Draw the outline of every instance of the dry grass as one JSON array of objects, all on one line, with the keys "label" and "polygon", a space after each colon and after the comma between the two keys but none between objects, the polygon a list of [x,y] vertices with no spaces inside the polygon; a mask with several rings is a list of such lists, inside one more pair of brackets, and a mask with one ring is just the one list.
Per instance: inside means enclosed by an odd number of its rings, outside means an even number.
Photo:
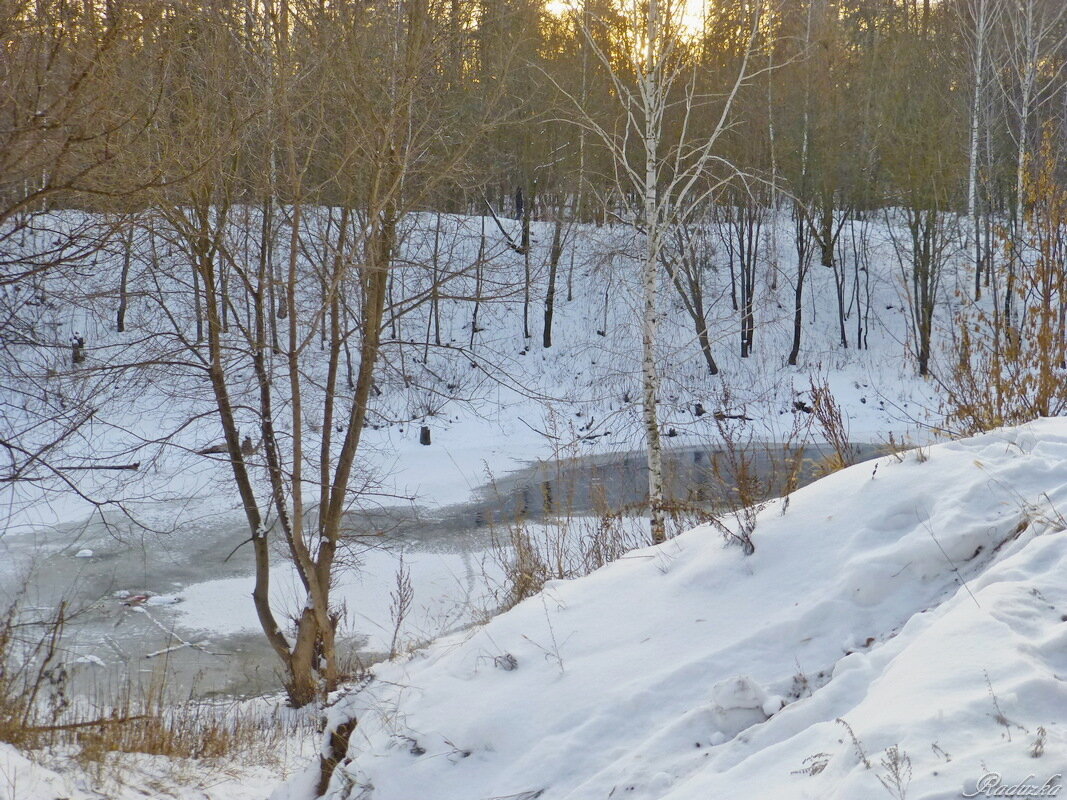
[{"label": "dry grass", "polygon": [[68,606],[62,602],[50,616],[31,620],[15,601],[8,607],[0,621],[0,739],[25,751],[51,750],[72,753],[75,761],[85,768],[104,765],[114,753],[137,753],[179,759],[215,760],[236,758],[247,763],[258,763],[287,737],[300,733],[307,723],[296,716],[286,719],[247,704],[194,700],[173,704],[166,702],[166,672],[143,694],[135,694],[128,684],[115,691],[100,690],[75,696],[70,688],[71,674],[66,662],[68,654],[62,644]]},{"label": "dry grass", "polygon": [[648,544],[641,520],[616,512],[604,513],[600,517],[568,515],[544,524],[531,524],[520,520],[501,528],[494,528],[492,534],[492,555],[504,577],[495,594],[501,610],[505,610],[538,593],[549,580],[581,577],[618,558],[629,551]]},{"label": "dry grass", "polygon": [[1063,379],[1067,361],[1067,192],[1056,170],[1062,156],[1059,132],[1046,127],[1043,145],[1034,162],[1028,165],[1025,188],[1027,195],[1025,228],[1017,238],[1002,230],[1000,238],[1000,269],[1013,277],[999,276],[1007,296],[998,296],[996,281],[990,308],[973,307],[968,314],[959,314],[953,332],[956,359],[937,377],[946,399],[943,406],[948,432],[962,436],[1067,412],[1067,388]]},{"label": "dry grass", "polygon": [[711,459],[712,475],[719,486],[717,512],[706,520],[723,535],[727,543],[739,545],[747,556],[755,551],[755,543],[753,539],[759,514],[773,498],[780,496],[786,498],[783,510],[788,507],[788,497],[798,487],[805,459],[805,445],[811,420],[802,421],[795,416],[793,426],[782,442],[771,445],[758,440],[750,427],[736,420],[715,418],[721,445]]},{"label": "dry grass", "polygon": [[108,754],[118,752],[157,755],[170,758],[217,759],[271,748],[284,733],[280,725],[269,724],[259,715],[236,706],[190,702],[174,706],[153,705],[116,709],[111,712],[116,720],[80,726],[73,731],[81,759],[86,762],[103,761]]},{"label": "dry grass", "polygon": [[829,451],[819,466],[819,474],[824,475],[830,474],[855,463],[857,454],[850,438],[850,433],[845,417],[825,381],[817,382],[811,379],[812,414],[816,428],[828,445]]},{"label": "dry grass", "polygon": [[[708,454],[708,470],[690,490],[688,499],[666,501],[670,536],[707,523],[722,534],[727,543],[740,546],[747,555],[755,551],[754,535],[759,514],[775,497],[786,497],[781,510],[788,509],[788,497],[797,488],[806,469],[810,472],[806,445],[814,435],[828,444],[828,453],[814,470],[819,477],[855,463],[857,455],[843,414],[825,382],[812,381],[809,413],[796,415],[784,441],[769,443],[758,438],[745,415],[715,415],[716,444]],[[539,592],[549,580],[579,578],[633,550],[648,545],[646,510],[640,503],[621,508],[606,508],[602,500],[595,513],[577,514],[563,506],[552,520],[532,524],[520,518],[492,530],[492,556],[504,577],[495,594],[501,611]],[[575,494],[565,490],[559,493],[566,499]],[[728,396],[722,405],[729,407]]]}]

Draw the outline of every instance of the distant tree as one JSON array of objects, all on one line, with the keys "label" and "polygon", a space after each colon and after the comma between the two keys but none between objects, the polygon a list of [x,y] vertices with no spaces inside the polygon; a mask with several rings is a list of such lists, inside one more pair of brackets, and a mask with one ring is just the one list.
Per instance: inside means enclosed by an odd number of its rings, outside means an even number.
[{"label": "distant tree", "polygon": [[718,375],[719,367],[712,350],[708,318],[709,305],[708,284],[709,274],[714,271],[713,257],[715,252],[712,242],[712,228],[717,226],[709,211],[702,215],[692,215],[689,220],[678,223],[672,228],[670,245],[665,247],[664,260],[669,277],[687,314],[692,321],[698,345],[710,375]]},{"label": "distant tree", "polygon": [[[1039,113],[1057,94],[1067,59],[1063,52],[1067,39],[1067,5],[1057,0],[1014,0],[1006,3],[1000,26],[1004,39],[1004,59],[999,71],[1005,96],[1013,117],[1008,128],[1014,144],[1014,186],[1010,220],[1013,235],[1021,242],[1025,218],[1026,172],[1035,137],[1040,128]],[[1003,296],[1004,312],[1009,324],[1016,314],[1014,306],[1018,245],[1008,255],[1005,288]]]},{"label": "distant tree", "polygon": [[1000,303],[984,308],[975,303],[959,314],[952,358],[944,363],[937,377],[947,397],[946,409],[950,422],[962,432],[971,433],[1027,421],[1039,416],[1057,416],[1067,412],[1067,393],[1061,376],[1067,362],[1067,188],[1063,182],[1061,137],[1055,125],[1047,123],[1041,145],[1028,164],[1024,180],[1026,224],[1022,242],[1017,242],[1009,229],[1002,231],[1003,248],[1023,247],[1015,257],[1019,269],[1014,286],[1020,317],[1010,325]]},{"label": "distant tree", "polygon": [[[86,290],[82,276],[84,264],[108,258],[106,248],[123,222],[121,213],[107,216],[91,213],[122,210],[137,202],[139,191],[157,182],[152,172],[128,172],[129,152],[138,148],[153,108],[140,102],[138,41],[154,11],[150,2],[139,16],[89,5],[41,0],[0,4],[0,222],[0,448],[5,462],[0,472],[5,508],[11,510],[18,488],[26,481],[40,488],[54,486],[100,505],[117,499],[85,496],[67,466],[90,469],[101,462],[67,450],[68,444],[114,387],[79,369],[78,380],[66,379],[71,369],[82,366],[92,355],[91,333],[70,329],[70,302],[80,302]],[[51,359],[52,352],[63,353],[63,359]]]},{"label": "distant tree", "polygon": [[895,227],[895,213],[888,211],[886,216],[901,267],[901,277],[908,306],[913,351],[921,377],[930,373],[935,312],[942,295],[948,262],[955,241],[954,210],[959,208],[966,166],[965,155],[957,143],[964,140],[967,119],[958,94],[953,89],[949,65],[940,66],[946,55],[937,47],[938,31],[934,26],[948,23],[941,14],[933,17],[916,16],[914,25],[898,30],[894,52],[893,91],[887,95],[886,117],[895,121],[882,140],[883,162],[894,191],[891,199],[903,215],[904,232]]},{"label": "distant tree", "polygon": [[989,94],[991,84],[994,36],[1004,3],[1000,0],[958,0],[955,5],[961,33],[966,46],[966,64],[970,85],[970,105],[968,111],[968,152],[967,199],[968,239],[974,253],[974,295],[976,300],[981,298],[983,273],[988,274],[991,263],[989,250],[991,243],[988,239],[983,243],[983,221],[989,214],[988,203],[981,202],[985,192],[981,192],[980,181],[990,181],[990,176],[983,176],[979,168],[985,129],[990,125],[991,105]]}]

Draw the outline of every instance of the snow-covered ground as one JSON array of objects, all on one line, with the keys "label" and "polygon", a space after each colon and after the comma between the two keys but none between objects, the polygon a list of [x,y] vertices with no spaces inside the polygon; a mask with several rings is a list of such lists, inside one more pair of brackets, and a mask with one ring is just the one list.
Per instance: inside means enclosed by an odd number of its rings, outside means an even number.
[{"label": "snow-covered ground", "polygon": [[[756,552],[748,558],[710,528],[698,528],[658,547],[636,551],[582,579],[556,583],[491,622],[374,669],[377,680],[333,711],[358,717],[347,760],[335,773],[330,797],[380,800],[500,798],[671,798],[691,800],[746,798],[941,799],[987,794],[995,784],[1059,782],[1067,762],[1067,521],[1067,422],[1057,418],[885,458],[836,473],[763,510],[755,530]],[[304,798],[305,779],[277,791],[274,798]]]},{"label": "snow-covered ground", "polygon": [[73,760],[38,754],[28,757],[8,744],[0,743],[0,798],[7,800],[140,800],[147,797],[174,800],[261,800],[271,792],[284,772],[275,766],[244,766],[231,763],[207,764],[201,762],[172,760],[160,757],[125,757],[119,766],[106,770],[109,776],[103,779],[83,770]]},{"label": "snow-covered ground", "polygon": [[[42,287],[45,303],[32,306],[38,338],[53,345],[26,349],[23,368],[40,373],[47,396],[41,410],[71,415],[90,404],[96,414],[50,456],[55,464],[143,463],[137,472],[81,471],[1,484],[1,589],[21,586],[15,566],[41,564],[58,585],[94,586],[99,592],[78,599],[95,604],[116,590],[178,594],[184,601],[159,614],[189,642],[259,631],[251,603],[245,524],[226,459],[196,453],[219,442],[221,434],[200,369],[180,367],[194,320],[185,257],[161,231],[154,240],[141,231],[133,248],[125,333],[113,330],[122,242],[90,257],[73,272],[48,275]],[[412,215],[407,221],[396,272],[398,291],[420,292],[438,221],[442,226],[444,268],[461,272],[439,304],[443,346],[426,346],[428,304],[420,304],[389,328],[377,397],[357,470],[368,483],[357,504],[363,509],[416,505],[431,518],[439,507],[467,502],[473,492],[531,461],[617,455],[641,447],[636,317],[636,262],[625,254],[636,245],[627,226],[571,228],[559,276],[552,348],[542,348],[539,335],[551,228],[543,222],[533,226],[531,338],[521,336],[523,258],[502,245],[491,222],[469,217]],[[870,272],[852,274],[871,284],[869,350],[842,349],[836,341],[836,296],[831,269],[813,267],[808,283],[801,364],[784,366],[792,330],[787,223],[777,228],[781,275],[773,272],[768,239],[756,297],[757,328],[753,356],[740,359],[722,244],[715,244],[706,278],[709,324],[721,375],[709,376],[688,318],[670,283],[664,280],[662,321],[663,421],[668,446],[715,447],[721,442],[713,411],[746,415],[741,435],[774,442],[811,418],[793,406],[805,398],[812,379],[826,380],[846,413],[852,439],[869,442],[924,436],[916,423],[936,418],[936,394],[910,364],[899,270],[884,224],[871,225]],[[484,552],[469,546],[407,552],[416,596],[401,640],[421,641],[485,614]],[[342,632],[378,650],[392,641],[389,591],[394,587],[397,551],[370,547],[360,554],[361,569],[340,571],[336,596],[347,608]],[[279,559],[272,598],[283,616],[301,603],[290,565]],[[470,333],[476,285],[469,268],[479,251],[483,226],[490,238],[477,334]],[[66,338],[76,330],[87,339],[87,362],[72,369]],[[116,670],[115,653],[96,639],[78,647]],[[235,392],[255,406],[245,364],[235,365]],[[318,348],[307,348],[307,370],[314,376],[322,367]],[[247,229],[235,222],[232,246],[247,246]],[[256,431],[256,421],[237,404],[243,431]],[[107,630],[129,615],[112,620],[114,602],[104,602]],[[433,445],[419,445],[420,426],[431,428]],[[150,298],[166,290],[166,315]],[[56,586],[49,586],[38,604],[56,601]],[[306,430],[314,431],[314,403],[308,403]],[[259,464],[253,473],[263,491],[266,471]],[[285,428],[284,392],[275,425]],[[177,366],[153,366],[157,358],[177,358]],[[132,363],[148,365],[114,371],[108,367]],[[360,533],[378,534],[371,522]],[[94,557],[73,559],[84,548]]]},{"label": "snow-covered ground", "polygon": [[[330,789],[332,800],[670,798],[677,800],[776,798],[947,800],[960,797],[1057,796],[1067,757],[1067,519],[1067,419],[1049,419],[851,466],[767,506],[757,520],[754,555],[746,557],[711,527],[697,528],[660,546],[635,551],[582,579],[551,582],[543,592],[486,623],[374,668],[375,681],[332,707],[333,723],[353,714],[359,721]],[[42,754],[43,766],[8,747],[0,748],[0,796],[6,800],[100,799],[131,800],[152,786],[153,796],[245,800],[273,790],[273,800],[306,800],[317,757],[295,749],[286,769],[307,768],[283,785],[284,769],[133,760],[126,765],[126,783],[105,790],[78,767]]]},{"label": "snow-covered ground", "polygon": [[[499,565],[483,551],[438,552],[406,551],[402,564],[396,552],[388,550],[372,550],[363,555],[359,569],[344,570],[334,586],[333,596],[338,606],[349,610],[345,628],[359,631],[365,638],[362,647],[373,652],[388,653],[394,644],[401,649],[416,643],[421,643],[480,618],[495,606],[491,588],[501,580]],[[235,577],[194,584],[183,590],[181,603],[174,607],[174,623],[184,631],[199,631],[214,636],[243,633],[258,633],[261,629],[253,606],[248,602],[254,582],[251,577]],[[298,608],[301,596],[298,580],[286,565],[278,565],[272,575],[272,601],[277,608]],[[411,607],[399,621],[393,608],[397,577],[400,568],[410,581],[413,589]],[[393,642],[394,633],[399,641]]]},{"label": "snow-covered ground", "polygon": [[[755,555],[746,558],[706,527],[657,548],[635,552],[584,580],[557,584],[487,625],[451,636],[401,662],[380,665],[376,684],[346,702],[359,718],[349,763],[336,774],[334,797],[415,800],[556,797],[879,797],[887,749],[898,744],[914,775],[906,797],[954,797],[985,771],[1053,773],[1063,752],[1063,703],[1054,674],[1067,672],[1059,621],[1067,606],[1053,579],[1066,560],[1055,507],[1066,500],[1067,426],[1047,420],[1024,430],[999,433],[853,468],[772,505],[759,517]],[[482,304],[472,346],[469,273],[440,305],[443,346],[425,347],[427,304],[417,307],[389,333],[380,387],[359,468],[371,488],[360,507],[400,506],[434,512],[530,461],[623,453],[641,446],[635,263],[625,255],[633,233],[622,227],[572,230],[558,287],[553,347],[539,346],[550,226],[533,227],[531,339],[521,333],[521,258],[494,242],[486,266],[486,283],[500,292]],[[155,358],[192,318],[177,282],[166,320],[144,298],[156,277],[142,256],[134,257],[127,333],[113,332],[115,263],[106,257],[79,270],[75,284],[56,283],[40,322],[59,344],[28,355],[68,413],[91,401],[98,412],[61,450],[63,458],[145,463],[134,473],[71,472],[86,497],[120,502],[141,527],[113,537],[114,516],[81,539],[93,505],[58,481],[5,484],[3,546],[94,569],[119,553],[185,552],[185,542],[218,539],[164,584],[115,586],[172,593],[183,601],[152,612],[191,641],[256,632],[245,552],[221,559],[246,537],[226,461],[195,454],[221,437],[200,376],[153,366],[109,385],[110,373],[70,368],[65,342],[75,329],[88,337],[88,367]],[[720,435],[711,411],[745,415],[740,436],[779,442],[811,418],[796,409],[814,381],[828,384],[856,442],[929,441],[944,412],[935,382],[918,378],[910,356],[905,286],[884,220],[868,225],[869,261],[844,266],[870,290],[868,349],[855,349],[856,308],[850,307],[850,349],[838,345],[834,273],[816,264],[809,276],[800,364],[785,366],[792,329],[788,223],[768,226],[757,290],[755,351],[743,360],[721,251],[707,276],[708,322],[721,375],[709,376],[682,304],[664,281],[661,362],[664,381],[661,414],[668,445],[716,447]],[[394,644],[391,604],[400,552],[404,552],[416,596],[396,645],[409,646],[484,617],[500,567],[475,547],[367,548],[357,569],[340,572],[335,596],[346,605],[345,629],[379,651]],[[0,762],[0,797],[39,799],[22,788],[40,777],[44,796],[92,797],[89,779],[64,763],[53,778],[7,747]],[[175,796],[260,797],[286,775],[274,769],[212,790],[209,778],[155,782]],[[449,257],[466,269],[479,248],[480,219],[444,216]],[[936,358],[944,358],[966,270],[946,275],[937,319]],[[420,281],[406,266],[425,256],[433,216],[412,215],[397,279]],[[300,606],[290,567],[279,561],[271,584],[279,610]],[[182,255],[162,248],[161,264],[179,274]],[[431,427],[433,445],[418,444],[420,426]],[[302,798],[299,780],[278,795]],[[6,583],[18,578],[9,563],[0,565]]]}]

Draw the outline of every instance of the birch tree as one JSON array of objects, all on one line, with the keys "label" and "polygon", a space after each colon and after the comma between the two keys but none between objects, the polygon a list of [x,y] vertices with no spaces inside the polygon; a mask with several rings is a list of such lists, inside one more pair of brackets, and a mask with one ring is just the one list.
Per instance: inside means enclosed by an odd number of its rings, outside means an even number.
[{"label": "birch tree", "polygon": [[974,294],[976,301],[981,298],[982,272],[987,259],[983,249],[981,235],[981,209],[978,203],[978,192],[980,145],[984,125],[988,124],[988,91],[990,80],[990,63],[992,56],[993,37],[1002,8],[1001,0],[964,0],[957,7],[959,22],[968,46],[967,61],[971,83],[969,114],[967,191],[968,246],[973,247],[975,273]]},{"label": "birch tree", "polygon": [[1014,171],[1015,180],[1011,219],[1012,243],[1011,253],[1007,263],[1007,275],[1004,296],[1004,312],[1008,326],[1012,325],[1014,288],[1017,271],[1017,253],[1021,243],[1025,218],[1026,175],[1037,116],[1041,109],[1053,96],[1050,89],[1058,80],[1066,62],[1060,52],[1067,41],[1067,5],[1059,0],[1014,0],[1007,3],[1001,28],[1005,38],[1005,68],[1002,72],[1006,99],[1014,115],[1014,124],[1010,129],[1015,145]]},{"label": "birch tree", "polygon": [[610,155],[614,167],[619,197],[631,198],[630,219],[641,239],[640,288],[642,416],[648,472],[650,527],[651,542],[658,543],[666,539],[666,509],[659,410],[661,380],[657,349],[660,308],[660,261],[671,227],[683,221],[734,176],[734,170],[720,152],[720,140],[729,127],[737,95],[754,74],[754,55],[765,11],[765,0],[754,0],[737,3],[739,30],[719,33],[736,37],[741,43],[737,71],[719,94],[708,93],[706,77],[687,54],[688,42],[682,22],[688,6],[678,0],[633,1],[629,6],[625,42],[616,60],[603,48],[590,23],[583,24],[584,41],[605,70],[618,103],[617,116],[610,122],[589,116],[573,94],[576,124],[594,136]]}]

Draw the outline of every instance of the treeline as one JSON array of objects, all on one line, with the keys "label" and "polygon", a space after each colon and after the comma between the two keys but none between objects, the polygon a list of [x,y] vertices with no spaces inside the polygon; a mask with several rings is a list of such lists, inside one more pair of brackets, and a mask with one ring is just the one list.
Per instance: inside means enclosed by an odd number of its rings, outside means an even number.
[{"label": "treeline", "polygon": [[[648,9],[600,0],[548,5],[532,0],[414,0],[410,2],[167,2],[163,0],[4,0],[0,24],[6,51],[2,76],[3,145],[0,175],[7,204],[41,202],[46,196],[103,209],[147,187],[192,193],[197,173],[232,178],[234,202],[295,201],[310,193],[328,206],[366,198],[375,183],[364,166],[389,149],[389,135],[410,140],[418,156],[404,163],[406,190],[422,208],[479,213],[487,200],[497,209],[549,216],[559,209],[592,221],[630,206],[619,190],[616,159],[588,129],[590,123],[611,132],[626,124],[619,92],[635,87]],[[829,259],[835,219],[843,211],[914,205],[980,217],[995,211],[1018,221],[1024,200],[1023,174],[1046,125],[1064,122],[1063,72],[1067,10],[1056,0],[736,0],[682,7],[660,1],[660,37],[671,42],[670,70],[685,72],[663,118],[664,139],[693,146],[709,133],[746,60],[743,82],[717,156],[749,180],[741,193],[771,203],[779,191],[811,213],[823,259]],[[412,119],[406,131],[390,130],[390,108],[407,103]],[[760,12],[757,34],[750,37],[752,14]]]},{"label": "treeline", "polygon": [[[534,0],[411,0],[407,2],[169,2],[165,0],[4,0],[0,22],[5,47],[0,104],[0,223],[40,208],[73,206],[122,213],[160,205],[205,210],[234,204],[271,206],[307,204],[347,207],[372,217],[421,209],[517,217],[525,223],[511,245],[527,248],[531,219],[642,224],[648,185],[628,179],[651,169],[662,201],[700,205],[685,221],[733,228],[728,245],[735,306],[742,312],[742,354],[750,353],[753,274],[767,209],[792,212],[796,262],[785,277],[796,292],[797,335],[787,361],[797,363],[805,273],[812,258],[833,268],[846,221],[888,208],[901,210],[919,371],[929,371],[932,309],[949,245],[961,236],[973,262],[972,295],[991,293],[1008,321],[1020,313],[1015,283],[1026,223],[1028,171],[1045,135],[1057,160],[1067,106],[1063,70],[1067,48],[1067,7],[1057,0],[729,0],[705,4],[616,4],[607,0],[547,4]],[[647,78],[658,81],[654,155],[645,151],[648,117],[640,108]],[[863,347],[863,330],[849,331],[842,313],[840,344]],[[694,202],[690,174],[704,190]],[[699,151],[714,137],[711,159]]]}]

